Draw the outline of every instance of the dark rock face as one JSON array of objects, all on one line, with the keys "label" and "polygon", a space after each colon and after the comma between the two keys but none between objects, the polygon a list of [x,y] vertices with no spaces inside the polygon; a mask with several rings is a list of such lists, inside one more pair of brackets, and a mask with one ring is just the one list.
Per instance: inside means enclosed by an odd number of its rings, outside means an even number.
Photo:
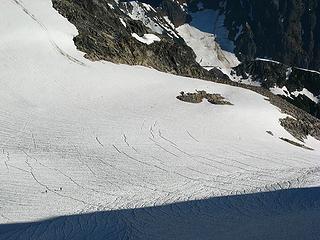
[{"label": "dark rock face", "polygon": [[[320,121],[316,118],[279,97],[272,94],[269,90],[260,87],[250,86],[235,82],[230,81],[220,70],[216,69],[209,72],[202,68],[195,60],[195,55],[191,48],[186,45],[183,39],[173,37],[165,31],[161,34],[154,33],[140,21],[133,20],[126,15],[119,7],[122,3],[117,4],[112,0],[105,0],[101,1],[91,0],[52,0],[55,9],[77,27],[79,35],[74,38],[74,42],[78,49],[84,52],[86,57],[92,60],[104,60],[119,63],[134,65],[142,65],[154,68],[165,72],[233,85],[233,86],[245,88],[256,92],[267,97],[272,104],[278,107],[285,113],[292,116],[297,119],[297,129],[295,124],[286,124],[286,129],[299,136],[305,137],[309,134],[320,140]],[[156,35],[162,40],[148,45],[140,42],[131,36],[132,32],[142,36],[147,33],[151,33]],[[185,2],[182,0],[180,1],[174,1],[179,5]],[[121,19],[125,22],[126,27],[122,24]],[[219,1],[213,1],[212,4],[221,2]],[[156,14],[161,10],[157,9]],[[158,2],[160,5],[163,1]],[[181,17],[177,22],[181,21]]]},{"label": "dark rock face", "polygon": [[282,140],[286,142],[295,146],[303,148],[309,150],[315,150],[311,148],[304,145],[288,139],[284,138],[279,138]]},{"label": "dark rock face", "polygon": [[219,94],[215,94],[215,93],[212,94],[207,92],[203,90],[199,91],[195,90],[197,91],[194,93],[186,93],[182,91],[179,96],[175,97],[178,99],[185,102],[194,103],[200,103],[204,100],[202,99],[207,99],[208,102],[215,105],[232,105],[231,103],[226,100],[225,99],[224,97]]},{"label": "dark rock face", "polygon": [[[240,60],[248,60],[257,57],[265,57],[282,62],[289,65],[318,70],[320,69],[320,4],[318,0],[220,0],[214,1],[204,0],[205,6],[209,8],[221,10],[219,11],[225,15],[225,24],[229,31],[229,38],[235,41],[235,52]],[[242,26],[242,31],[237,38],[239,26]]]},{"label": "dark rock face", "polygon": [[300,91],[304,88],[306,88],[316,96],[320,95],[320,73],[315,72],[293,67],[277,62],[257,60],[244,62],[233,69],[240,75],[245,79],[249,74],[253,80],[261,83],[262,86],[266,88],[274,87],[276,85],[280,87],[286,86],[289,92]]},{"label": "dark rock face", "polygon": [[[162,40],[154,44],[148,45],[140,42],[131,36],[132,32],[142,36],[147,33],[152,33],[151,30],[144,26],[142,22],[133,20],[123,13],[120,9],[112,0],[108,1],[82,0],[53,0],[53,6],[61,14],[77,27],[80,34],[73,39],[78,49],[86,53],[86,57],[92,60],[102,60],[133,65],[142,65],[154,68],[163,71],[186,76],[202,77],[210,74],[206,70],[202,69],[199,64],[195,61],[195,55],[191,49],[180,39],[173,39],[164,34],[159,36]],[[126,22],[126,28],[120,21],[120,17]],[[112,9],[109,4],[114,4]]]},{"label": "dark rock face", "polygon": [[320,118],[320,105],[319,103],[317,104],[311,100],[307,97],[303,95],[299,95],[298,97],[284,98],[289,102],[293,104],[299,108],[309,113],[318,118]]},{"label": "dark rock face", "polygon": [[187,12],[183,10],[183,9],[179,3],[171,0],[163,0],[159,7],[163,12],[166,16],[167,15],[174,25],[177,27],[185,23],[188,23],[191,19],[191,18],[187,13]]},{"label": "dark rock face", "polygon": [[[320,70],[320,5],[319,0],[219,0],[180,0],[179,4],[187,3],[189,13],[199,10],[198,4],[201,3],[205,9],[211,9],[219,11],[219,14],[225,16],[224,24],[229,32],[229,39],[234,42],[235,46],[234,50],[237,56],[241,61],[252,60],[258,57],[268,58],[282,62],[288,65],[317,70]],[[181,19],[177,21],[175,16],[171,14],[177,8],[172,6],[179,3],[175,1],[170,6],[165,4],[169,0],[142,0],[156,7],[168,6],[163,9],[175,24],[181,24],[190,20],[184,13]],[[212,19],[213,26],[215,19]]]}]

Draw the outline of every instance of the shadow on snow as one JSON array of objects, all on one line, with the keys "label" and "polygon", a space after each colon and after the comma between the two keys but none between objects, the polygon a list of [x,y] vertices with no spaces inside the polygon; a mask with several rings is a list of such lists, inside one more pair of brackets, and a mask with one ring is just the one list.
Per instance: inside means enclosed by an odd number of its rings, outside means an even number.
[{"label": "shadow on snow", "polygon": [[301,239],[305,240],[312,239],[320,239],[320,188],[304,188],[252,194],[221,197],[216,197],[208,199],[183,202],[160,206],[99,212],[77,215],[63,216],[37,222],[5,224],[0,225],[0,239],[29,239],[36,240],[40,239],[47,240],[74,239],[78,240],[85,239],[91,240],[102,239],[106,240],[119,239],[193,239],[214,239],[221,240],[228,239],[236,240],[243,239],[247,240],[254,239],[273,239],[290,240]]}]

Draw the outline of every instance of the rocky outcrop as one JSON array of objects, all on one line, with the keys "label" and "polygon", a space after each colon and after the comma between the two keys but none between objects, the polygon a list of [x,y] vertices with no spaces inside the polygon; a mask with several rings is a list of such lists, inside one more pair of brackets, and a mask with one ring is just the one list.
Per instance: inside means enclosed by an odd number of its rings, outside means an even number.
[{"label": "rocky outcrop", "polygon": [[279,138],[282,140],[286,142],[295,146],[303,148],[309,150],[315,150],[311,148],[304,145],[288,139],[286,138]]},{"label": "rocky outcrop", "polygon": [[200,103],[204,100],[202,99],[207,99],[208,102],[215,105],[232,105],[229,101],[225,100],[225,98],[219,94],[213,93],[207,93],[207,92],[203,90],[199,91],[197,89],[195,93],[186,93],[182,91],[178,97],[177,95],[177,99],[178,99],[185,102],[194,103]]},{"label": "rocky outcrop", "polygon": [[[162,0],[144,0],[144,2],[151,4],[156,7],[162,8],[176,25],[182,24],[192,20],[191,13],[208,9],[218,11],[220,16],[224,17],[224,25],[229,32],[228,36],[229,40],[233,41],[235,46],[234,50],[238,57],[241,61],[252,60],[258,57],[268,58],[282,62],[288,65],[317,70],[320,70],[320,4],[318,0],[263,0],[259,1],[255,0],[184,0],[178,1]],[[179,9],[176,5],[184,6],[191,17],[187,17],[185,12],[180,13],[181,9],[177,13],[181,18],[173,14],[174,10]],[[214,26],[216,19],[212,19],[211,22],[206,22],[205,24]]]},{"label": "rocky outcrop", "polygon": [[279,120],[281,125],[293,136],[299,140],[303,141],[308,135],[312,136],[320,141],[320,120],[317,118],[290,103],[279,96],[275,95],[268,90],[264,88],[253,86],[247,85],[243,86],[242,87],[250,89],[262,95],[267,97],[266,100],[270,101],[270,103],[276,106],[280,109],[282,113],[286,114],[293,117],[289,117]]},{"label": "rocky outcrop", "polygon": [[[285,87],[284,94],[281,96],[289,102],[318,118],[320,118],[320,105],[316,100],[318,96],[318,101],[320,101],[320,74],[314,71],[310,71],[294,67],[290,67],[284,64],[278,62],[262,60],[257,59],[253,61],[247,61],[234,68],[236,74],[244,79],[250,78],[252,81],[259,82],[263,88],[269,89],[276,87],[280,89]],[[314,96],[314,100],[303,94],[303,89],[307,89],[310,94]]]},{"label": "rocky outcrop", "polygon": [[[246,88],[266,96],[271,103],[280,108],[283,112],[296,118],[300,127],[298,129],[300,135],[304,137],[310,135],[320,140],[320,121],[316,118],[280,98],[274,95],[266,89],[259,87],[250,86],[231,81],[217,69],[210,72],[204,69],[196,62],[194,52],[185,43],[180,37],[173,37],[165,31],[160,34],[147,27],[140,21],[134,20],[125,14],[124,10],[119,8],[121,3],[117,4],[111,0],[98,1],[92,0],[52,0],[55,9],[77,27],[79,34],[74,39],[75,44],[79,50],[83,51],[86,57],[92,60],[104,60],[119,63],[135,65],[142,65],[154,68],[165,72],[233,85],[234,86]],[[134,33],[141,37],[147,34],[152,34],[160,39],[160,41],[148,44],[139,41],[131,35]],[[213,104],[217,98],[210,98]],[[292,128],[293,124],[289,124],[287,129]],[[175,3],[182,3],[182,1]]]},{"label": "rocky outcrop", "polygon": [[267,57],[284,63],[289,65],[318,70],[320,69],[320,4],[318,0],[263,0],[259,1],[253,0],[220,0],[216,1],[204,0],[198,0],[194,1],[190,1],[190,9],[197,10],[197,3],[202,2],[205,8],[216,10],[225,17],[224,23],[229,32],[229,39],[235,42],[235,52],[241,61],[247,60],[251,60],[257,57]]},{"label": "rocky outcrop", "polygon": [[[84,56],[92,60],[104,60],[119,63],[134,65],[142,65],[154,68],[163,71],[186,76],[204,77],[210,74],[200,66],[195,60],[195,55],[191,49],[180,39],[174,39],[165,34],[160,35],[153,32],[139,21],[133,20],[121,11],[114,1],[74,0],[52,0],[55,9],[77,27],[80,34],[73,39],[78,49],[86,53]],[[155,44],[146,44],[138,41],[131,35],[135,33],[139,36],[150,33],[158,36],[161,40]]]}]

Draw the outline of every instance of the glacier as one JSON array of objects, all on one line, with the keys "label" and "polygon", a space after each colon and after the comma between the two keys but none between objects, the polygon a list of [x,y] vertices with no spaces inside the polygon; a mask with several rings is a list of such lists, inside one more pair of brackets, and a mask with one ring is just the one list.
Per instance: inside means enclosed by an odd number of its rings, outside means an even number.
[{"label": "glacier", "polygon": [[[310,215],[310,220],[319,218],[318,211],[305,209],[311,204],[310,209],[318,209],[320,169],[320,142],[310,136],[302,143],[314,150],[307,150],[284,142],[280,138],[298,141],[280,126],[279,119],[286,116],[262,96],[249,90],[211,82],[172,75],[144,67],[121,65],[105,62],[92,62],[83,57],[84,53],[77,50],[72,40],[77,34],[76,28],[54,10],[50,0],[6,0],[2,4],[0,18],[0,175],[0,239],[107,239],[164,239],[207,239],[210,231],[215,234],[225,234],[226,226],[220,226],[219,219],[227,221],[237,230],[246,215],[250,219],[248,231],[264,221],[261,217],[273,213],[278,216],[279,206],[284,206],[283,212],[290,212],[296,204],[303,210],[295,221]],[[234,105],[230,106],[213,105],[207,102],[192,104],[179,101],[176,97],[180,91],[193,91],[197,89],[220,94]],[[231,232],[220,239],[235,239]],[[168,228],[166,224],[176,223],[176,228]],[[256,236],[266,236],[260,229]],[[297,197],[287,197],[296,191]],[[305,198],[311,195],[312,204]],[[312,223],[307,226],[316,232]],[[270,207],[262,201],[269,201]],[[236,208],[240,202],[243,208]],[[242,203],[248,199],[248,205]]]}]

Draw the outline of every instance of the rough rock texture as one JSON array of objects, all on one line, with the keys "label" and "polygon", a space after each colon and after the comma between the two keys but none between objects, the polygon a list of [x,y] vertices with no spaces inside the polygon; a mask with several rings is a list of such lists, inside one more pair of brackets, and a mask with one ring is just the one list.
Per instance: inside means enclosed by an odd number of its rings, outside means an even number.
[{"label": "rough rock texture", "polygon": [[304,145],[288,139],[284,138],[280,138],[280,139],[293,145],[299,147],[309,150],[315,150],[311,148]]},{"label": "rough rock texture", "polygon": [[309,134],[319,140],[320,140],[320,120],[313,116],[307,113],[301,109],[284,100],[284,99],[280,97],[275,95],[266,89],[260,87],[250,86],[245,87],[259,93],[267,97],[271,104],[272,104],[280,108],[282,113],[288,114],[296,119],[290,118],[280,119],[280,122],[283,127],[296,138],[299,140],[304,140]]},{"label": "rough rock texture", "polygon": [[170,0],[163,0],[160,5],[159,7],[163,13],[165,15],[169,17],[169,18],[175,26],[176,27],[181,26],[182,24],[190,22],[191,18],[187,13],[181,6],[182,1],[178,2]]},{"label": "rough rock texture", "polygon": [[[53,0],[53,7],[56,9],[72,23],[77,27],[80,34],[73,39],[78,49],[86,53],[86,57],[92,60],[105,60],[118,63],[142,65],[154,68],[163,71],[181,75],[202,77],[209,74],[207,71],[201,68],[195,60],[195,55],[192,50],[180,39],[172,39],[165,35],[159,35],[161,41],[154,44],[147,45],[138,41],[131,36],[132,32],[142,36],[147,33],[156,34],[147,28],[139,21],[133,20],[126,15],[115,5],[113,10],[109,4],[114,4],[114,1],[76,0]],[[126,27],[120,22],[120,17],[125,21]]]},{"label": "rough rock texture", "polygon": [[197,91],[197,89],[195,93],[185,93],[182,91],[178,97],[177,95],[177,99],[179,99],[179,100],[191,103],[200,103],[204,100],[202,99],[207,99],[208,102],[212,104],[219,105],[232,105],[231,103],[226,100],[225,99],[224,97],[219,94],[210,94],[203,90],[199,91]]},{"label": "rough rock texture", "polygon": [[[251,60],[257,57],[268,57],[286,64],[306,68],[320,70],[320,4],[318,0],[221,0],[214,1],[206,0],[197,0],[190,3],[193,7],[199,2],[203,2],[205,8],[219,10],[221,14],[225,15],[225,24],[229,31],[229,38],[235,41],[236,48],[235,51],[240,60]],[[239,27],[242,26],[242,30],[239,35]]]},{"label": "rough rock texture", "polygon": [[[262,87],[268,89],[276,86],[281,88],[285,86],[288,90],[288,94],[295,91],[302,91],[304,87],[309,90],[314,96],[320,96],[320,74],[312,71],[307,71],[294,67],[290,67],[286,65],[280,63],[267,61],[255,60],[253,61],[247,61],[242,63],[234,69],[238,75],[243,77],[244,79],[250,77],[253,81],[260,82]],[[311,100],[304,95],[296,96],[292,95],[288,97],[283,96],[286,100],[316,117],[320,119],[320,105]]]}]

